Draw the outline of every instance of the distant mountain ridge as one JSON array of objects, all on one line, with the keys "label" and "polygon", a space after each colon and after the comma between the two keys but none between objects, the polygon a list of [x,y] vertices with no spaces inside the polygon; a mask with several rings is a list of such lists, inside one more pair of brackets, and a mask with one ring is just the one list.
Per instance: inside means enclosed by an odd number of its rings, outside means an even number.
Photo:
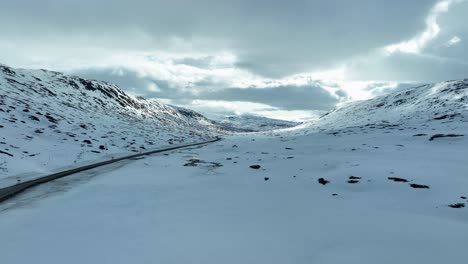
[{"label": "distant mountain ridge", "polygon": [[276,119],[268,118],[260,116],[244,114],[245,115],[234,115],[225,117],[217,123],[228,129],[232,130],[236,130],[240,132],[258,132],[289,128],[295,127],[301,124],[300,122],[296,122]]}]

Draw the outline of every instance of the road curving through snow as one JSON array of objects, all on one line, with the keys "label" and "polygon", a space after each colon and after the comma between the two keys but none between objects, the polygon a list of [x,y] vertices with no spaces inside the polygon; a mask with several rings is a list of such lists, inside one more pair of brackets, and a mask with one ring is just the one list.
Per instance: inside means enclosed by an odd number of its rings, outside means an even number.
[{"label": "road curving through snow", "polygon": [[108,160],[83,166],[63,171],[58,172],[48,175],[16,184],[8,187],[0,188],[0,203],[5,201],[30,188],[61,178],[81,172],[104,166],[125,160],[129,160],[148,155],[169,151],[190,147],[203,145],[216,142],[221,140],[223,138],[218,137],[207,141],[173,146],[161,148],[141,153],[126,156]]}]

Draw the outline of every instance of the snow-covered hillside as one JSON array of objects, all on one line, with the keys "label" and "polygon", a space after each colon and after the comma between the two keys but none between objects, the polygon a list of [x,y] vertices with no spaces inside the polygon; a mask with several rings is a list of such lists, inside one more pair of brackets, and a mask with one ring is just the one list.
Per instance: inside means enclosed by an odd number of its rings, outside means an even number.
[{"label": "snow-covered hillside", "polygon": [[62,166],[105,157],[110,154],[136,152],[142,151],[159,146],[190,141],[200,141],[214,136],[219,130],[211,121],[192,111],[181,111],[176,108],[156,102],[130,96],[125,93],[118,87],[110,83],[88,80],[51,71],[14,69],[0,64],[0,178],[24,172],[42,172]]},{"label": "snow-covered hillside", "polygon": [[315,125],[321,128],[333,129],[357,126],[374,125],[383,125],[418,126],[425,126],[429,127],[435,123],[443,123],[447,130],[457,129],[461,122],[468,122],[468,79],[465,80],[451,81],[403,89],[385,96],[378,97],[365,101],[359,101],[346,104],[328,113],[315,122]]}]

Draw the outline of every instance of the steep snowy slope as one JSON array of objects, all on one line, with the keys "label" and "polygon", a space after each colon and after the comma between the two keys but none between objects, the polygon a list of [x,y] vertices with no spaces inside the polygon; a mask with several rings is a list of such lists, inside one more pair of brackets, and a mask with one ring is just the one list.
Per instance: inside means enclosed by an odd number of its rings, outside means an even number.
[{"label": "steep snowy slope", "polygon": [[158,146],[189,141],[198,141],[212,137],[219,129],[201,115],[189,114],[178,109],[154,101],[149,102],[142,98],[135,98],[126,94],[117,86],[104,82],[88,80],[51,71],[14,69],[0,64],[0,178],[19,173],[33,171],[42,171],[79,162],[103,157],[107,154],[135,152]]},{"label": "steep snowy slope", "polygon": [[315,122],[315,125],[321,128],[332,129],[359,126],[371,125],[419,126],[430,126],[443,123],[447,130],[456,129],[460,126],[460,122],[468,122],[468,79],[465,80],[451,81],[400,90],[394,93],[365,101],[352,102],[328,113]]}]

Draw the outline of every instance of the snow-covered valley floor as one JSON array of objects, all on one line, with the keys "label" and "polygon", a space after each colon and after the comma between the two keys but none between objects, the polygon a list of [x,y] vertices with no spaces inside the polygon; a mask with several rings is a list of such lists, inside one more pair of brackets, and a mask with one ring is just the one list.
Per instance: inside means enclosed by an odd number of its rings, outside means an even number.
[{"label": "snow-covered valley floor", "polygon": [[90,172],[46,184],[1,205],[0,210],[0,255],[2,263],[232,263],[425,263],[464,263],[468,257],[468,209],[450,207],[467,203],[468,187],[467,138],[463,137],[429,139],[430,135],[416,136],[421,131],[366,128],[365,134],[360,128],[349,128],[336,133],[328,131],[299,135],[301,131],[266,135],[255,134],[234,136],[205,147],[158,155],[124,163],[95,173]]}]

